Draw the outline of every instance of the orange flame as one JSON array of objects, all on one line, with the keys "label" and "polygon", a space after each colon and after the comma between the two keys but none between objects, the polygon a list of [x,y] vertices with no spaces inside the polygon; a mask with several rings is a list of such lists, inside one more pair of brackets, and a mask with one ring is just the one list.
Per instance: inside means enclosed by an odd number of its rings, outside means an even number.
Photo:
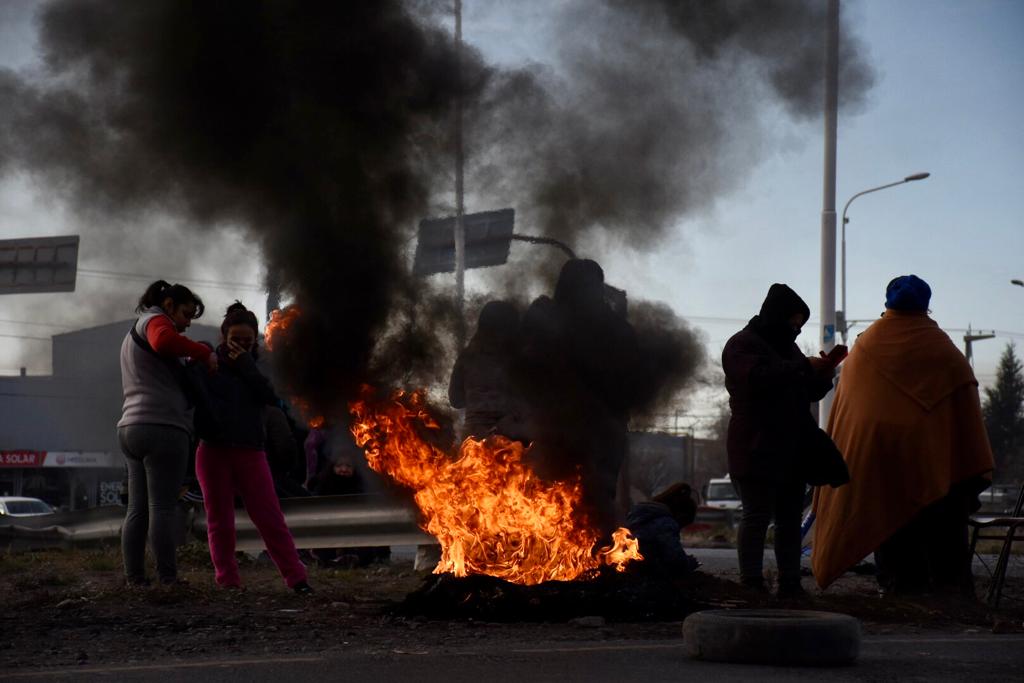
[{"label": "orange flame", "polygon": [[450,572],[457,576],[482,573],[526,586],[554,580],[566,581],[595,574],[601,564],[613,565],[622,572],[629,560],[642,560],[636,540],[622,527],[613,534],[614,545],[593,552],[599,536],[581,513],[582,483],[579,475],[567,481],[547,482],[538,477],[524,461],[525,447],[502,436],[465,440],[454,459],[429,441],[430,432],[438,433],[440,425],[430,416],[421,393],[396,392],[387,400],[375,399],[372,388],[364,386],[360,398],[349,406],[354,417],[352,431],[371,468],[412,489],[423,518],[422,528],[438,539],[443,552],[435,573]]},{"label": "orange flame", "polygon": [[[305,401],[292,397],[291,402],[296,409],[304,416],[310,415],[312,412],[310,405]],[[326,421],[324,416],[313,413],[313,416],[307,419],[307,424],[310,429],[318,429],[323,427]]]},{"label": "orange flame", "polygon": [[290,306],[283,310],[277,308],[271,312],[270,319],[265,328],[264,333],[264,342],[267,349],[272,351],[273,347],[274,339],[282,332],[286,331],[297,318],[301,312],[299,308],[295,306]]},{"label": "orange flame", "polygon": [[[264,331],[264,342],[267,349],[272,351],[276,339],[289,328],[300,315],[302,311],[296,306],[292,305],[283,310],[279,309],[273,310],[270,315],[270,320],[267,324]],[[312,411],[307,402],[293,396],[290,402],[304,415],[309,415]],[[316,429],[323,427],[326,419],[321,415],[315,415],[307,420],[308,427]]]}]

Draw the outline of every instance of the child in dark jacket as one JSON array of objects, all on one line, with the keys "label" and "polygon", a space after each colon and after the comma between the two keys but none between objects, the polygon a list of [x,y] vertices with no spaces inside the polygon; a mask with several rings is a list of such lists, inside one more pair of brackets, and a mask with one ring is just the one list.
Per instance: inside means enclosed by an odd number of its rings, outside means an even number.
[{"label": "child in dark jacket", "polygon": [[696,570],[700,563],[684,551],[680,537],[681,529],[694,521],[697,506],[692,498],[690,485],[683,483],[676,483],[654,497],[651,501],[638,503],[632,507],[627,517],[626,526],[639,542],[639,550],[645,561],[636,564],[637,571],[670,578],[680,577]]},{"label": "child in dark jacket", "polygon": [[217,584],[227,588],[240,587],[240,578],[235,553],[236,541],[234,507],[234,493],[239,492],[249,515],[264,541],[268,552],[288,586],[301,594],[310,593],[306,570],[300,559],[277,498],[265,451],[264,405],[277,405],[278,400],[269,382],[258,370],[255,360],[258,325],[256,316],[237,301],[229,307],[221,328],[223,341],[216,351],[219,363],[217,372],[207,378],[207,388],[215,419],[204,421],[199,428],[200,444],[196,456],[196,469],[206,508],[209,547]]}]

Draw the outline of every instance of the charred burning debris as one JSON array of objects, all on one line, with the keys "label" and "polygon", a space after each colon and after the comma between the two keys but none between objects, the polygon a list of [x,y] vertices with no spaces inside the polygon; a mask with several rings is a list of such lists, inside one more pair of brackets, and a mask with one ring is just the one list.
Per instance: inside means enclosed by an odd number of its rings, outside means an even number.
[{"label": "charred burning debris", "polygon": [[[427,529],[443,542],[441,569],[456,576],[483,574],[528,586],[576,579],[624,563],[636,547],[614,528],[614,489],[629,416],[654,409],[688,386],[704,361],[700,338],[666,306],[631,301],[628,321],[588,301],[587,280],[601,271],[593,261],[579,261],[581,290],[566,289],[525,306],[524,290],[560,265],[520,266],[515,277],[494,275],[492,297],[516,301],[523,313],[525,341],[518,389],[530,399],[534,431],[528,448],[513,435],[466,441],[457,448],[440,437],[444,413],[428,405],[421,390],[447,378],[453,353],[450,333],[459,314],[446,290],[414,279],[406,263],[408,238],[419,217],[448,210],[454,107],[466,111],[467,174],[480,188],[471,199],[511,203],[538,232],[576,245],[621,244],[651,250],[680,219],[711,206],[771,142],[760,108],[769,101],[798,121],[816,113],[824,6],[812,0],[748,0],[728,3],[606,0],[550,10],[560,40],[555,66],[499,67],[471,48],[455,52],[447,4],[422,0],[333,3],[233,0],[222,2],[49,0],[36,15],[43,68],[32,72],[0,71],[0,174],[27,173],[87,215],[117,217],[101,237],[114,245],[124,224],[166,214],[193,225],[197,234],[239,225],[262,250],[267,275],[291,300],[267,331],[277,378],[312,419],[347,420],[372,465],[413,490]],[[849,39],[841,56],[846,104],[858,105],[873,77]]]}]

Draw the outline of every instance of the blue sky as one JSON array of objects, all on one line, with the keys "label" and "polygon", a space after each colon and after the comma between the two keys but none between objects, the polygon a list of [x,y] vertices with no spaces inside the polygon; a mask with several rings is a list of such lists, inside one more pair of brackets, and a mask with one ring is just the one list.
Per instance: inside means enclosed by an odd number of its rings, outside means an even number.
[{"label": "blue sky", "polygon": [[[1013,0],[848,0],[843,3],[844,18],[863,43],[878,78],[863,107],[839,116],[837,211],[853,193],[925,170],[932,177],[858,198],[850,208],[848,232],[848,317],[869,320],[881,313],[886,282],[895,275],[914,272],[932,284],[932,315],[961,347],[964,328],[996,329],[998,338],[975,344],[976,373],[983,384],[992,382],[999,355],[1009,340],[1024,341],[1024,288],[1011,286],[1011,278],[1024,278],[1024,193],[1018,168],[1024,153],[1020,119],[1024,100],[1024,3]],[[602,259],[609,281],[667,304],[705,332],[710,356],[717,358],[726,339],[754,314],[771,282],[787,282],[807,300],[816,322],[819,307],[820,214],[822,206],[822,121],[796,122],[768,114],[769,145],[751,157],[760,158],[732,192],[719,197],[711,209],[681,221],[658,248],[645,254],[616,249]],[[24,364],[37,373],[47,371],[48,344],[17,336],[45,336],[60,329],[45,326],[74,320],[99,324],[130,316],[130,312],[94,305],[99,297],[136,291],[143,282],[83,277],[80,293],[58,299],[37,295],[0,298],[0,335],[0,360],[0,373],[11,373]],[[464,39],[481,47],[489,58],[508,64],[545,60],[545,50],[557,42],[546,20],[551,3],[465,0]],[[0,238],[89,231],[89,220],[71,215],[21,177],[0,183]],[[31,2],[5,1],[0,12],[0,64],[15,67],[31,66],[33,45],[27,19]],[[203,257],[158,256],[146,251],[144,233],[125,240],[137,264],[130,272],[160,273],[193,272]],[[258,283],[258,255],[228,230],[219,246],[239,254],[221,280]],[[214,311],[234,294],[229,290],[208,290]],[[105,255],[83,248],[83,266],[101,264]],[[811,347],[817,342],[817,328],[812,323],[799,341]],[[246,303],[261,305],[254,290]],[[481,287],[481,278],[470,278],[470,287]]]}]

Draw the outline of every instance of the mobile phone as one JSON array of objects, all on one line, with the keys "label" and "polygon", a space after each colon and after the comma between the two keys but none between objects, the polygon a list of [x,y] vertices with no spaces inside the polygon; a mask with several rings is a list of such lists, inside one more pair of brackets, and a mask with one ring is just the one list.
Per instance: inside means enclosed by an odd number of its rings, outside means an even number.
[{"label": "mobile phone", "polygon": [[844,345],[836,345],[828,352],[827,357],[830,362],[833,366],[837,366],[845,359],[848,354],[848,347]]}]

